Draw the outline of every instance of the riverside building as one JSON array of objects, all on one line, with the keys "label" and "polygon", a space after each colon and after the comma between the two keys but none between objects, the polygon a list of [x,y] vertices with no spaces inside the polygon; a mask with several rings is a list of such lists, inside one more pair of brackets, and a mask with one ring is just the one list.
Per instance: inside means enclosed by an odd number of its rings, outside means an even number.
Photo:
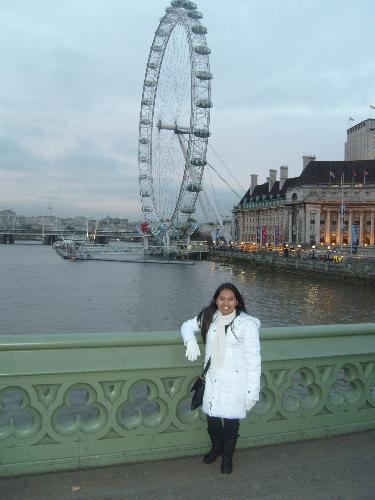
[{"label": "riverside building", "polygon": [[257,185],[257,175],[251,175],[251,185],[239,203],[233,208],[234,222],[234,241],[245,249],[268,246],[277,247],[287,244],[309,246],[319,245],[366,246],[375,246],[375,160],[339,161],[318,161],[312,156],[303,156],[303,171],[298,177],[288,178],[288,166],[281,166],[279,180],[277,180],[277,170],[270,169],[267,182]]}]

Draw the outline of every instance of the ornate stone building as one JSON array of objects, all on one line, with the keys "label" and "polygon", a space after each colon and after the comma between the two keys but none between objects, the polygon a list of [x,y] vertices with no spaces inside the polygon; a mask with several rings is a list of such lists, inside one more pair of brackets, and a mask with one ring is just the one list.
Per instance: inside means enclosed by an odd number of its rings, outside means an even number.
[{"label": "ornate stone building", "polygon": [[315,157],[303,157],[303,171],[299,177],[288,178],[288,168],[284,166],[280,167],[280,179],[276,180],[276,170],[271,170],[266,183],[257,186],[257,175],[251,175],[251,186],[234,210],[234,240],[246,248],[262,245],[280,246],[285,243],[307,245],[350,245],[354,243],[363,246],[375,246],[375,160],[341,161],[315,161]]}]

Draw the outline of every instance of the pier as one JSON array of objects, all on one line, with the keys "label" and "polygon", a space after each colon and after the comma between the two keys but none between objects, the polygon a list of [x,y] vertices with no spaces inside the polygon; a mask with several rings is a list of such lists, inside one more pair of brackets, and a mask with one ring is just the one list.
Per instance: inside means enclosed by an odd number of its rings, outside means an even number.
[{"label": "pier", "polygon": [[180,263],[185,264],[193,264],[195,260],[201,260],[208,256],[209,250],[206,241],[193,241],[188,244],[185,242],[168,246],[158,245],[141,245],[133,243],[126,245],[122,243],[118,242],[111,243],[107,245],[103,244],[98,244],[88,241],[70,242],[64,242],[56,248],[57,253],[64,259],[81,260],[90,260],[114,262],[156,263],[163,264],[169,263],[172,264]]}]

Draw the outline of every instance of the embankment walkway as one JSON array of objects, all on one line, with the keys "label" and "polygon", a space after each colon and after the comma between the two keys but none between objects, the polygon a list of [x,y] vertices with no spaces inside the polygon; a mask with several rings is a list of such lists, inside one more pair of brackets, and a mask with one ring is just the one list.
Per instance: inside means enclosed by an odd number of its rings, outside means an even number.
[{"label": "embankment walkway", "polygon": [[296,273],[304,275],[319,275],[322,277],[326,277],[363,285],[375,286],[375,258],[354,258],[350,257],[346,258],[345,262],[339,262],[309,259],[303,258],[299,259],[294,257],[286,258],[270,252],[259,252],[255,253],[232,251],[212,251],[208,257],[210,260],[241,265],[260,266],[266,269],[287,273]]},{"label": "embankment walkway", "polygon": [[97,469],[72,471],[0,479],[0,499],[5,500],[17,500],[21,499],[36,500],[125,500],[129,499],[146,500],[188,500],[192,499],[233,500],[247,499],[272,500],[373,500],[375,490],[375,430],[360,433],[310,441],[244,449],[236,452],[233,473],[229,476],[220,474],[220,460],[211,465],[203,465],[198,456],[186,458],[142,463],[133,463]]}]

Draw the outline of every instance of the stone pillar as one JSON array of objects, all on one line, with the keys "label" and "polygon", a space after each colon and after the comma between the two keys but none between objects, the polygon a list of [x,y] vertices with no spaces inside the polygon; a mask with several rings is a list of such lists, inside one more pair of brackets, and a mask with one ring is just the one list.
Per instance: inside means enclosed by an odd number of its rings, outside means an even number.
[{"label": "stone pillar", "polygon": [[342,239],[341,229],[342,219],[340,215],[340,209],[337,214],[336,233],[336,246],[341,244],[342,240]]},{"label": "stone pillar", "polygon": [[291,210],[288,210],[288,242],[291,242],[292,240],[292,214]]},{"label": "stone pillar", "polygon": [[372,211],[371,214],[371,218],[370,235],[370,245],[374,246],[375,244],[375,211]]},{"label": "stone pillar", "polygon": [[302,205],[300,214],[301,218],[301,233],[299,236],[299,242],[302,243],[306,243],[306,210],[304,205],[303,207]]},{"label": "stone pillar", "polygon": [[360,212],[360,218],[359,237],[359,245],[360,247],[364,246],[364,229],[365,217],[365,213],[362,209]]},{"label": "stone pillar", "polygon": [[244,213],[242,212],[237,212],[236,217],[237,217],[238,225],[238,236],[237,234],[238,240],[239,242],[244,241]]},{"label": "stone pillar", "polygon": [[310,243],[311,225],[310,220],[311,222],[311,215],[310,210],[307,206],[305,209],[305,243],[311,244]]},{"label": "stone pillar", "polygon": [[316,245],[320,245],[320,219],[321,213],[320,209],[318,209],[316,210],[315,223],[315,239]]},{"label": "stone pillar", "polygon": [[326,211],[325,230],[325,235],[324,239],[325,243],[330,244],[331,242],[331,209],[327,207]]},{"label": "stone pillar", "polygon": [[353,211],[351,210],[349,211],[348,222],[348,245],[349,247],[352,243],[352,235],[353,217]]}]

